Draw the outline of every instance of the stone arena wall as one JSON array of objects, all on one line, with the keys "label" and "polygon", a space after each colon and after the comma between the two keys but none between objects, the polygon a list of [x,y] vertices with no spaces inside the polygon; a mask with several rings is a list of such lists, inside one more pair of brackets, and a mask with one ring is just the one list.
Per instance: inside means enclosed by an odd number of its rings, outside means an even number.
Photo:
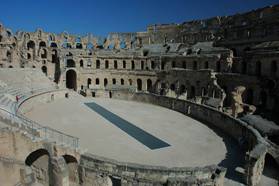
[{"label": "stone arena wall", "polygon": [[68,96],[70,91],[67,89],[58,89],[60,90],[50,91],[49,91],[33,95],[21,101],[17,107],[17,112],[22,114],[25,113],[32,111],[35,107],[43,103],[46,103],[51,102],[57,99],[65,98],[65,95],[68,94]]}]

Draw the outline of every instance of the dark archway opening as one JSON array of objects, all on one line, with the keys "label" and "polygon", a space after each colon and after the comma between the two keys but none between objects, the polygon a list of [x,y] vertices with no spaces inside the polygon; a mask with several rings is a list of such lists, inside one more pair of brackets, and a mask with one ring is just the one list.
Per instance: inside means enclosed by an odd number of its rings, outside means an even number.
[{"label": "dark archway opening", "polygon": [[256,64],[256,70],[255,68],[256,73],[255,71],[256,76],[261,76],[261,61],[257,61]]},{"label": "dark archway opening", "polygon": [[198,66],[197,68],[197,61],[194,61],[193,64],[193,70],[197,70]]},{"label": "dark archway opening", "polygon": [[42,66],[41,69],[43,73],[47,76],[47,67],[46,66]]},{"label": "dark archway opening", "polygon": [[267,100],[267,94],[263,89],[260,93],[260,107],[261,105],[262,109],[265,109],[266,108]]},{"label": "dark archway opening", "polygon": [[67,155],[63,155],[63,157],[67,165],[68,170],[69,174],[69,179],[70,185],[77,185],[79,182],[78,169],[78,164],[77,159],[73,156],[69,155],[65,154]]},{"label": "dark archway opening", "polygon": [[50,45],[50,47],[55,48],[57,48],[57,44],[54,42],[53,41]]},{"label": "dark archway opening", "polygon": [[106,87],[108,83],[108,81],[105,77],[104,82],[104,87]]},{"label": "dark archway opening", "polygon": [[248,73],[247,72],[247,62],[246,61],[242,61],[241,73],[244,74]]},{"label": "dark archway opening", "polygon": [[110,176],[111,182],[112,182],[112,186],[121,186],[121,179],[120,178],[116,178],[112,176]]},{"label": "dark archway opening", "polygon": [[40,49],[42,47],[46,47],[46,43],[43,41],[42,40],[39,44]]},{"label": "dark archway opening", "polygon": [[219,72],[221,71],[221,62],[219,61],[217,61],[216,66],[216,71]]},{"label": "dark archway opening", "polygon": [[25,160],[25,165],[31,168],[31,169],[34,174],[37,183],[44,185],[50,185],[51,177],[49,159],[49,154],[47,150],[45,149],[39,149],[35,151],[34,151],[27,156]]},{"label": "dark archway opening", "polygon": [[142,90],[142,80],[141,79],[137,79],[137,90],[140,91]]},{"label": "dark archway opening", "polygon": [[149,78],[147,81],[147,91],[150,92],[152,91],[152,82]]},{"label": "dark archway opening", "polygon": [[251,89],[247,89],[246,96],[246,103],[249,104],[253,104],[253,90]]},{"label": "dark archway opening", "polygon": [[275,159],[269,154],[266,154],[265,159],[265,163],[261,179],[261,185],[269,183],[267,184],[271,185],[278,185],[279,181],[279,166]]},{"label": "dark archway opening", "polygon": [[195,87],[193,86],[191,86],[191,91],[190,98],[195,98],[196,93],[195,92]]},{"label": "dark archway opening", "polygon": [[80,67],[83,67],[84,66],[83,61],[84,60],[80,60]]},{"label": "dark archway opening", "polygon": [[77,87],[77,81],[76,83],[77,79],[77,75],[75,71],[73,70],[68,70],[66,73],[66,87],[70,89],[72,89],[76,91]]},{"label": "dark archway opening", "polygon": [[46,57],[47,59],[47,50],[46,49],[42,49],[41,58],[45,59]]},{"label": "dark archway opening", "polygon": [[87,80],[87,88],[89,88],[92,82],[92,81],[89,77]]},{"label": "dark archway opening", "polygon": [[68,59],[67,62],[67,67],[70,68],[75,67],[75,61],[71,59]]},{"label": "dark archway opening", "polygon": [[135,69],[135,65],[134,61],[131,61],[131,68],[132,70]]},{"label": "dark archway opening", "polygon": [[28,155],[26,159],[25,158],[25,163],[27,166],[31,166],[34,162],[42,156],[46,155],[49,156],[49,154],[47,150],[43,149],[39,149],[35,151],[34,151]]}]

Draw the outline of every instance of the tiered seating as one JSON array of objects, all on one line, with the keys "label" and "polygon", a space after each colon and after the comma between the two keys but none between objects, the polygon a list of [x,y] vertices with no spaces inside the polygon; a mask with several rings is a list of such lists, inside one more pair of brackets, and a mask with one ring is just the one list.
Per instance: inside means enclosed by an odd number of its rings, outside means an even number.
[{"label": "tiered seating", "polygon": [[55,89],[55,85],[40,71],[35,69],[0,69],[0,107],[9,111],[14,112],[14,111],[16,104],[16,96],[21,100],[22,100],[32,95],[37,93]]}]

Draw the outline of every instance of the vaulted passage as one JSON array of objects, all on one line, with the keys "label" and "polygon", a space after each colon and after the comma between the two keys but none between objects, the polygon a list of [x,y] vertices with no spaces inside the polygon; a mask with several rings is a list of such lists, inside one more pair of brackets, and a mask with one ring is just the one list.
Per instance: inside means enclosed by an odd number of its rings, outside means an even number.
[{"label": "vaulted passage", "polygon": [[66,73],[66,87],[70,89],[72,89],[76,91],[77,87],[77,81],[76,83],[77,79],[77,76],[75,71],[73,70],[68,70]]}]

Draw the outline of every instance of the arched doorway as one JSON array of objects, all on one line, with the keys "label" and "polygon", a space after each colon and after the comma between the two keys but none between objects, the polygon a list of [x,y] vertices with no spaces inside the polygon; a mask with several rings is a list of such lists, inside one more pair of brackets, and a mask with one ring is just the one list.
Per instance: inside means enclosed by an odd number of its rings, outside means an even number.
[{"label": "arched doorway", "polygon": [[140,91],[142,90],[142,80],[141,79],[137,79],[137,90]]},{"label": "arched doorway", "polygon": [[67,62],[67,67],[69,68],[77,66],[75,65],[75,61],[72,59],[68,59]]},{"label": "arched doorway", "polygon": [[65,154],[67,155],[63,155],[63,157],[67,165],[68,170],[69,174],[69,179],[70,185],[78,185],[79,181],[78,176],[79,178],[78,173],[78,164],[77,159],[73,156],[69,155]]},{"label": "arched doorway", "polygon": [[263,90],[260,92],[260,104],[263,109],[267,108],[266,107],[267,101],[267,97],[268,97],[266,92]]},{"label": "arched doorway", "polygon": [[77,75],[75,71],[71,69],[72,70],[68,70],[66,73],[66,88],[72,89],[76,91],[77,87],[77,81],[76,83],[77,79]]},{"label": "arched doorway", "polygon": [[243,60],[241,68],[241,72],[242,74],[246,74],[247,72],[247,63],[248,62],[244,61]]},{"label": "arched doorway", "polygon": [[89,88],[92,82],[91,78],[88,78],[87,81],[87,88]]},{"label": "arched doorway", "polygon": [[25,165],[31,168],[31,169],[35,176],[36,181],[41,184],[44,185],[50,185],[50,173],[49,158],[49,154],[47,150],[45,149],[39,149],[35,151],[34,151],[27,156],[25,160]]},{"label": "arched doorway", "polygon": [[251,105],[252,103],[253,105],[253,98],[254,94],[252,89],[250,87],[248,90],[247,88],[246,95],[246,103]]},{"label": "arched doorway", "polygon": [[150,92],[152,91],[152,82],[149,78],[147,81],[147,91]]},{"label": "arched doorway", "polygon": [[47,67],[46,66],[42,66],[41,69],[43,73],[47,76]]},{"label": "arched doorway", "polygon": [[106,77],[104,80],[104,87],[106,87],[108,83],[108,81]]}]

